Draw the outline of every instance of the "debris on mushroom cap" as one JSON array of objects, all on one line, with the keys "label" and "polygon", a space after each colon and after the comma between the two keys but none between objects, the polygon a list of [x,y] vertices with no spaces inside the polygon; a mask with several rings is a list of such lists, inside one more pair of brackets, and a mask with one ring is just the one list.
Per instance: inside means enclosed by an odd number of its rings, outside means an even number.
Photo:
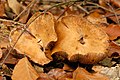
[{"label": "debris on mushroom cap", "polygon": [[24,32],[20,38],[19,39],[17,43],[16,44],[17,38],[18,40],[19,34],[20,36],[23,30],[22,28],[20,29],[16,29],[11,31],[10,36],[10,43],[12,47],[15,43],[16,43],[15,48],[20,54],[24,54],[28,56],[29,58],[35,62],[40,64],[43,65],[49,63],[50,61],[45,55],[45,53],[40,49],[40,45],[36,42],[38,42],[37,39],[36,39],[27,32]]},{"label": "debris on mushroom cap", "polygon": [[107,53],[107,49],[109,45],[108,40],[109,40],[107,34],[99,28],[94,25],[85,19],[82,18],[82,17],[74,15],[69,15],[71,16],[66,16],[61,19],[62,20],[58,22],[56,27],[55,28],[58,38],[58,40],[55,45],[55,46],[52,51],[52,54],[58,53],[58,52],[62,51],[67,53],[68,55],[68,59],[72,61],[78,61],[85,64],[92,64],[98,62],[104,58],[105,58]]}]

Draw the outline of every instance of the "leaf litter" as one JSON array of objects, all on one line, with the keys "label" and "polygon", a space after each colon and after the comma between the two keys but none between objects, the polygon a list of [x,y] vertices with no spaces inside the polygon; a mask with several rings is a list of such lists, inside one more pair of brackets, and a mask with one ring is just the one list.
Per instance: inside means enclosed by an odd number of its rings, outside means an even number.
[{"label": "leaf litter", "polygon": [[[79,0],[70,1],[64,2],[66,1],[59,0],[57,6],[55,1],[42,1],[40,2],[35,0],[31,1],[26,0],[24,1],[15,1],[15,3],[12,3],[8,0],[8,4],[5,3],[5,6],[0,3],[2,8],[0,10],[1,11],[0,16],[0,20],[4,26],[8,27],[0,31],[8,30],[7,34],[3,35],[1,33],[2,39],[1,46],[1,58],[0,62],[3,63],[1,67],[0,73],[0,79],[23,80],[103,80],[119,80],[120,75],[119,66],[120,62],[119,53],[119,25],[118,21],[119,17],[117,9],[120,7],[117,1],[110,0],[99,0],[99,2],[93,1],[87,2],[89,1],[77,1]],[[15,43],[18,38],[19,38],[16,44]],[[17,4],[17,7],[13,7]],[[86,15],[86,11],[89,12]],[[13,47],[14,43],[15,44],[14,49]],[[104,57],[110,57],[107,59]],[[103,60],[102,63],[99,61]],[[20,34],[24,31],[22,35]],[[113,3],[113,5],[109,4]],[[9,54],[7,57],[8,52]],[[4,41],[7,40],[7,42]]]}]

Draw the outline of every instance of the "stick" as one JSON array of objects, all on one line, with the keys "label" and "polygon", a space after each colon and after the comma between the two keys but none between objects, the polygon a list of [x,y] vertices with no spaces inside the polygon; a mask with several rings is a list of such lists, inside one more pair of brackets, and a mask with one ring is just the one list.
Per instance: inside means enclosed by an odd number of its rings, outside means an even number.
[{"label": "stick", "polygon": [[24,12],[28,10],[28,8],[33,8],[31,7],[35,4],[36,0],[33,0],[21,13],[15,18],[12,20],[16,21]]}]

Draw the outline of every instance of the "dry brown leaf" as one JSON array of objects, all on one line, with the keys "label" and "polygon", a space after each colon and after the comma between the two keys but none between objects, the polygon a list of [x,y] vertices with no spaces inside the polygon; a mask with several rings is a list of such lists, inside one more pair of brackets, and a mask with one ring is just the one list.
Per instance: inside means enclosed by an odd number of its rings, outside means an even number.
[{"label": "dry brown leaf", "polygon": [[[90,64],[98,62],[106,56],[107,49],[109,45],[108,40],[108,36],[104,33],[106,32],[102,31],[99,27],[98,29],[97,27],[86,20],[79,16],[71,15],[73,16],[66,16],[61,19],[62,20],[57,23],[56,32],[58,36],[58,40],[55,45],[55,46],[52,51],[52,54],[58,53],[66,52],[68,55],[68,59],[72,61],[78,61],[85,64]],[[62,55],[64,56],[65,53]]]},{"label": "dry brown leaf", "polygon": [[111,4],[116,5],[114,6],[120,7],[120,0],[110,0]]},{"label": "dry brown leaf", "polygon": [[99,73],[90,73],[83,68],[78,67],[73,73],[73,80],[109,80],[109,78],[108,77],[103,75]]},{"label": "dry brown leaf", "polygon": [[38,12],[39,13],[34,14],[32,18],[31,16],[31,18],[28,23],[29,23],[33,20],[34,20],[30,25],[28,29],[29,29],[32,34],[38,39],[42,39],[41,40],[43,44],[43,48],[46,48],[47,49],[52,47],[50,46],[51,44],[52,43],[56,41],[57,39],[57,35],[56,35],[54,27],[55,27],[55,21],[54,16],[50,13],[46,13],[46,14]]},{"label": "dry brown leaf", "polygon": [[109,9],[109,7],[106,3],[111,1],[109,0],[99,0],[100,7],[101,6],[102,6],[108,9]]},{"label": "dry brown leaf", "polygon": [[28,9],[25,13],[20,16],[19,22],[24,23],[26,23],[30,14],[30,11],[32,10]]},{"label": "dry brown leaf", "polygon": [[[112,20],[113,22],[118,23],[118,20],[120,20],[120,15],[119,14],[120,14],[120,10],[117,10],[117,9],[114,11],[114,13],[108,12],[105,15],[109,19]],[[116,13],[117,17],[115,16]],[[114,13],[115,13],[115,14]]]},{"label": "dry brown leaf", "polygon": [[4,60],[6,56],[8,53],[9,49],[2,49],[2,58],[0,59],[0,63],[2,63],[4,61],[5,64],[15,64],[20,60],[16,58],[10,53],[5,61]]},{"label": "dry brown leaf", "polygon": [[4,77],[2,76],[0,76],[0,80],[4,80]]},{"label": "dry brown leaf", "polygon": [[57,79],[65,75],[66,73],[64,70],[60,69],[53,69],[49,71],[48,74],[49,76],[53,77],[57,80],[59,80]]},{"label": "dry brown leaf", "polygon": [[67,72],[66,75],[64,75],[58,78],[58,80],[73,80],[72,77],[73,77],[73,73],[71,72]]},{"label": "dry brown leaf", "polygon": [[13,71],[12,80],[36,80],[39,76],[30,63],[26,57],[22,59],[16,64],[16,65]]},{"label": "dry brown leaf", "polygon": [[109,9],[111,7],[107,5],[107,4],[111,4],[112,6],[112,7],[117,8],[115,7],[120,7],[120,0],[99,0],[99,4],[107,9]]},{"label": "dry brown leaf", "polygon": [[0,17],[5,17],[5,5],[4,4],[6,3],[0,2]]},{"label": "dry brown leaf", "polygon": [[119,75],[120,71],[120,64],[115,65],[117,66],[109,67],[105,67],[100,65],[96,65],[95,68],[92,68],[96,71],[100,71],[98,72],[109,77],[110,80],[119,80],[120,78],[120,73]]},{"label": "dry brown leaf", "polygon": [[64,70],[60,69],[56,68],[58,69],[53,69],[48,72],[46,75],[46,73],[42,73],[38,74],[40,75],[38,79],[36,80],[72,80],[72,72],[65,72]]},{"label": "dry brown leaf", "polygon": [[110,40],[113,40],[120,36],[120,26],[118,25],[111,24],[106,28],[105,29],[106,32],[109,36]]},{"label": "dry brown leaf", "polygon": [[108,56],[113,56],[111,55],[115,56],[119,56],[120,54],[120,46],[112,42],[110,42],[109,52]]},{"label": "dry brown leaf", "polygon": [[48,74],[49,76],[54,78],[56,80],[67,80],[72,79],[72,73],[71,73],[66,72],[62,69],[55,68],[57,69],[53,69],[48,72]]},{"label": "dry brown leaf", "polygon": [[57,80],[53,78],[48,75],[49,74],[43,73],[38,74],[40,75],[38,79],[36,80]]},{"label": "dry brown leaf", "polygon": [[[30,59],[37,63],[41,64],[42,65],[46,64],[47,63],[51,61],[47,58],[46,57],[44,52],[40,49],[41,47],[41,45],[36,42],[38,42],[37,39],[36,39],[27,32],[24,32],[18,41],[15,47],[15,48],[19,53],[27,55],[29,58],[30,56]],[[11,40],[10,38],[11,41],[10,42],[12,46],[13,46],[16,41],[21,33],[22,31],[22,29],[16,30],[18,29],[14,30],[13,30],[10,35]]]},{"label": "dry brown leaf", "polygon": [[105,16],[101,14],[96,11],[97,12],[94,12],[87,16],[87,18],[91,23],[95,24],[100,25],[104,23],[108,24],[107,23],[107,21],[105,17],[103,17]]},{"label": "dry brown leaf", "polygon": [[8,2],[9,7],[13,10],[13,12],[17,15],[23,10],[23,6],[16,0],[7,0]]}]

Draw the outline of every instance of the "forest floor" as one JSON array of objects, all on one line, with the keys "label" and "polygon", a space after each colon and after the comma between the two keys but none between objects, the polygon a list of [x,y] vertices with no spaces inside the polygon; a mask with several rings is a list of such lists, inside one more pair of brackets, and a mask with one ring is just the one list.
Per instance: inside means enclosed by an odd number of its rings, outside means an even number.
[{"label": "forest floor", "polygon": [[[120,0],[17,0],[0,0],[0,80],[120,80]],[[84,48],[84,45],[89,46]]]}]

